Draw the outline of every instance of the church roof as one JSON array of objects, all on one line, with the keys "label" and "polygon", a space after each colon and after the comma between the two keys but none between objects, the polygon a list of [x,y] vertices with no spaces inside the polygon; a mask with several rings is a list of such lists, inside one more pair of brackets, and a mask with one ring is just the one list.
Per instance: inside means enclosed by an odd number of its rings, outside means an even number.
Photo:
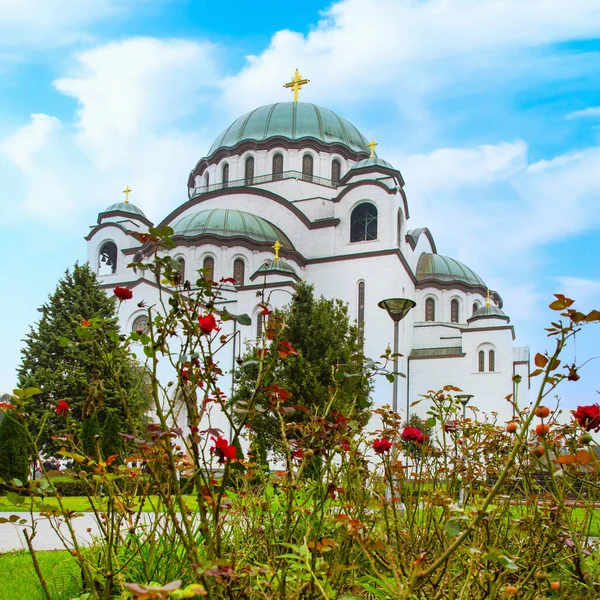
[{"label": "church roof", "polygon": [[140,208],[130,203],[126,202],[120,202],[113,204],[101,213],[117,211],[131,214],[132,215],[138,215],[146,219],[147,218]]},{"label": "church roof", "polygon": [[510,321],[509,317],[499,308],[493,305],[488,305],[486,304],[478,309],[467,321],[469,323],[476,320],[488,318],[493,318],[502,319],[508,322]]},{"label": "church roof", "polygon": [[272,259],[263,264],[250,279],[254,279],[261,274],[270,273],[285,275],[289,275],[296,279],[299,279],[295,269],[287,262],[281,259],[278,260]]},{"label": "church roof", "polygon": [[441,282],[461,282],[469,285],[487,287],[482,279],[471,269],[462,263],[452,258],[436,254],[423,252],[420,256],[417,266],[416,277],[418,282],[429,281],[429,280]]},{"label": "church roof", "polygon": [[287,236],[277,227],[261,217],[244,211],[229,209],[210,209],[188,214],[173,224],[174,236],[194,237],[211,234],[221,237],[241,237],[262,243],[274,243],[278,240],[284,248],[293,249],[293,245]]},{"label": "church roof", "polygon": [[350,170],[356,170],[376,166],[380,166],[386,168],[395,170],[393,166],[388,162],[378,157],[369,157],[371,158],[364,159],[356,163],[352,166]]},{"label": "church roof", "polygon": [[313,138],[327,144],[339,143],[356,152],[366,152],[368,141],[362,133],[348,121],[329,109],[309,103],[297,102],[281,102],[260,107],[240,117],[218,136],[209,150],[209,157],[219,148],[232,147],[244,140],[262,141],[272,137],[280,136],[292,140],[304,138]]}]

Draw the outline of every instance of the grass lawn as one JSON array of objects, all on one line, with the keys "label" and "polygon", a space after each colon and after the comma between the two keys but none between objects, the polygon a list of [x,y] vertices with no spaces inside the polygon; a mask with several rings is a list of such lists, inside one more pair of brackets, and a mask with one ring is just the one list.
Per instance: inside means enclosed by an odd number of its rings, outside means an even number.
[{"label": "grass lawn", "polygon": [[[45,600],[45,595],[35,572],[31,557],[27,551],[20,551],[0,554],[0,600]],[[80,581],[78,565],[67,551],[45,551],[37,554],[41,569],[47,582],[53,600],[66,600],[77,596],[80,591]]]}]

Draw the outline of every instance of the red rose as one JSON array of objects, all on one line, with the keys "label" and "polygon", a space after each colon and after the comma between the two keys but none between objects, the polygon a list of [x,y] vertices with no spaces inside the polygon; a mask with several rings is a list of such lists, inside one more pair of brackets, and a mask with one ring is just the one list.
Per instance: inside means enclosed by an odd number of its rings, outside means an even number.
[{"label": "red rose", "polygon": [[455,420],[449,420],[444,423],[444,431],[447,433],[453,433],[457,431],[458,427],[458,422]]},{"label": "red rose", "polygon": [[226,439],[221,436],[217,438],[211,436],[211,439],[215,442],[215,446],[210,449],[211,454],[215,453],[218,457],[218,462],[222,464],[228,460],[232,460],[236,459],[236,450],[234,446],[230,445]]},{"label": "red rose", "polygon": [[401,435],[402,439],[406,442],[410,442],[421,443],[424,441],[424,436],[420,429],[410,426],[406,426]]},{"label": "red rose", "polygon": [[61,415],[67,413],[70,409],[70,407],[68,403],[64,400],[60,400],[57,405],[56,410],[56,414]]},{"label": "red rose", "polygon": [[89,327],[91,326],[91,322],[88,320],[84,320],[81,322],[81,326],[84,327]]},{"label": "red rose", "polygon": [[392,446],[392,442],[385,438],[373,441],[373,449],[377,454],[382,454],[390,450]]},{"label": "red rose", "polygon": [[589,431],[593,429],[597,432],[600,428],[600,405],[598,404],[587,406],[578,406],[576,411],[571,411],[573,415],[581,427]]},{"label": "red rose", "polygon": [[216,330],[217,329],[216,322],[215,318],[212,313],[207,315],[203,316],[198,319],[200,329],[203,333],[207,335]]},{"label": "red rose", "polygon": [[116,286],[113,291],[114,291],[114,295],[121,300],[121,301],[130,299],[133,297],[133,293],[130,289],[118,286]]}]

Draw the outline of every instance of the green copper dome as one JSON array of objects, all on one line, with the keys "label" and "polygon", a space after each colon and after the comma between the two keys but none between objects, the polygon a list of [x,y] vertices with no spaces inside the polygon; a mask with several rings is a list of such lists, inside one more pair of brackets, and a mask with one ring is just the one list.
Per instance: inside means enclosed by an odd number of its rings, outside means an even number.
[{"label": "green copper dome", "polygon": [[457,260],[437,254],[423,252],[420,256],[417,266],[416,277],[418,282],[423,282],[429,280],[448,283],[459,282],[474,286],[487,287],[482,279],[471,269]]},{"label": "green copper dome", "polygon": [[261,217],[243,211],[228,209],[212,209],[193,213],[185,216],[172,225],[175,236],[193,237],[210,234],[225,238],[242,237],[261,243],[269,243],[273,244],[278,240],[284,248],[293,249],[293,245],[287,236],[276,226]]},{"label": "green copper dome", "polygon": [[146,219],[147,218],[143,212],[136,206],[130,203],[123,202],[120,202],[110,205],[106,210],[101,212],[111,212],[116,211],[128,213],[134,215],[138,215]]},{"label": "green copper dome", "polygon": [[280,259],[278,260],[273,259],[266,262],[256,271],[260,273],[269,272],[276,272],[294,274],[292,275],[297,276],[295,269],[291,265],[285,261]]},{"label": "green copper dome", "polygon": [[371,158],[364,159],[358,162],[351,167],[351,170],[356,170],[376,166],[380,166],[386,168],[395,170],[393,166],[388,162],[378,157],[369,157]]},{"label": "green copper dome", "polygon": [[502,319],[508,322],[510,321],[509,317],[499,308],[495,306],[490,304],[491,305],[485,305],[479,308],[467,321],[469,323],[476,320],[488,318],[493,318]]},{"label": "green copper dome", "polygon": [[230,148],[244,140],[262,141],[272,137],[279,136],[292,140],[304,138],[313,138],[327,144],[339,143],[356,152],[367,152],[368,140],[350,122],[328,109],[313,104],[300,102],[282,102],[260,107],[240,117],[218,136],[208,152],[209,157],[218,149],[224,147]]}]

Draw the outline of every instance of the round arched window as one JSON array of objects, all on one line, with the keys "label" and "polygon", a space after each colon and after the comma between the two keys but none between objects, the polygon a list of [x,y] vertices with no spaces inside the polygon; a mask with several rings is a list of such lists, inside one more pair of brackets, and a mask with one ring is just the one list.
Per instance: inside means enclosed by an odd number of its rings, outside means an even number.
[{"label": "round arched window", "polygon": [[140,315],[134,319],[132,326],[132,331],[140,334],[147,333],[148,329],[148,315]]},{"label": "round arched window", "polygon": [[350,242],[368,241],[377,239],[377,208],[371,202],[363,202],[354,208],[351,214]]},{"label": "round arched window", "polygon": [[98,274],[101,275],[114,274],[117,269],[117,247],[115,243],[111,241],[107,241],[101,246],[99,254],[98,269]]}]

